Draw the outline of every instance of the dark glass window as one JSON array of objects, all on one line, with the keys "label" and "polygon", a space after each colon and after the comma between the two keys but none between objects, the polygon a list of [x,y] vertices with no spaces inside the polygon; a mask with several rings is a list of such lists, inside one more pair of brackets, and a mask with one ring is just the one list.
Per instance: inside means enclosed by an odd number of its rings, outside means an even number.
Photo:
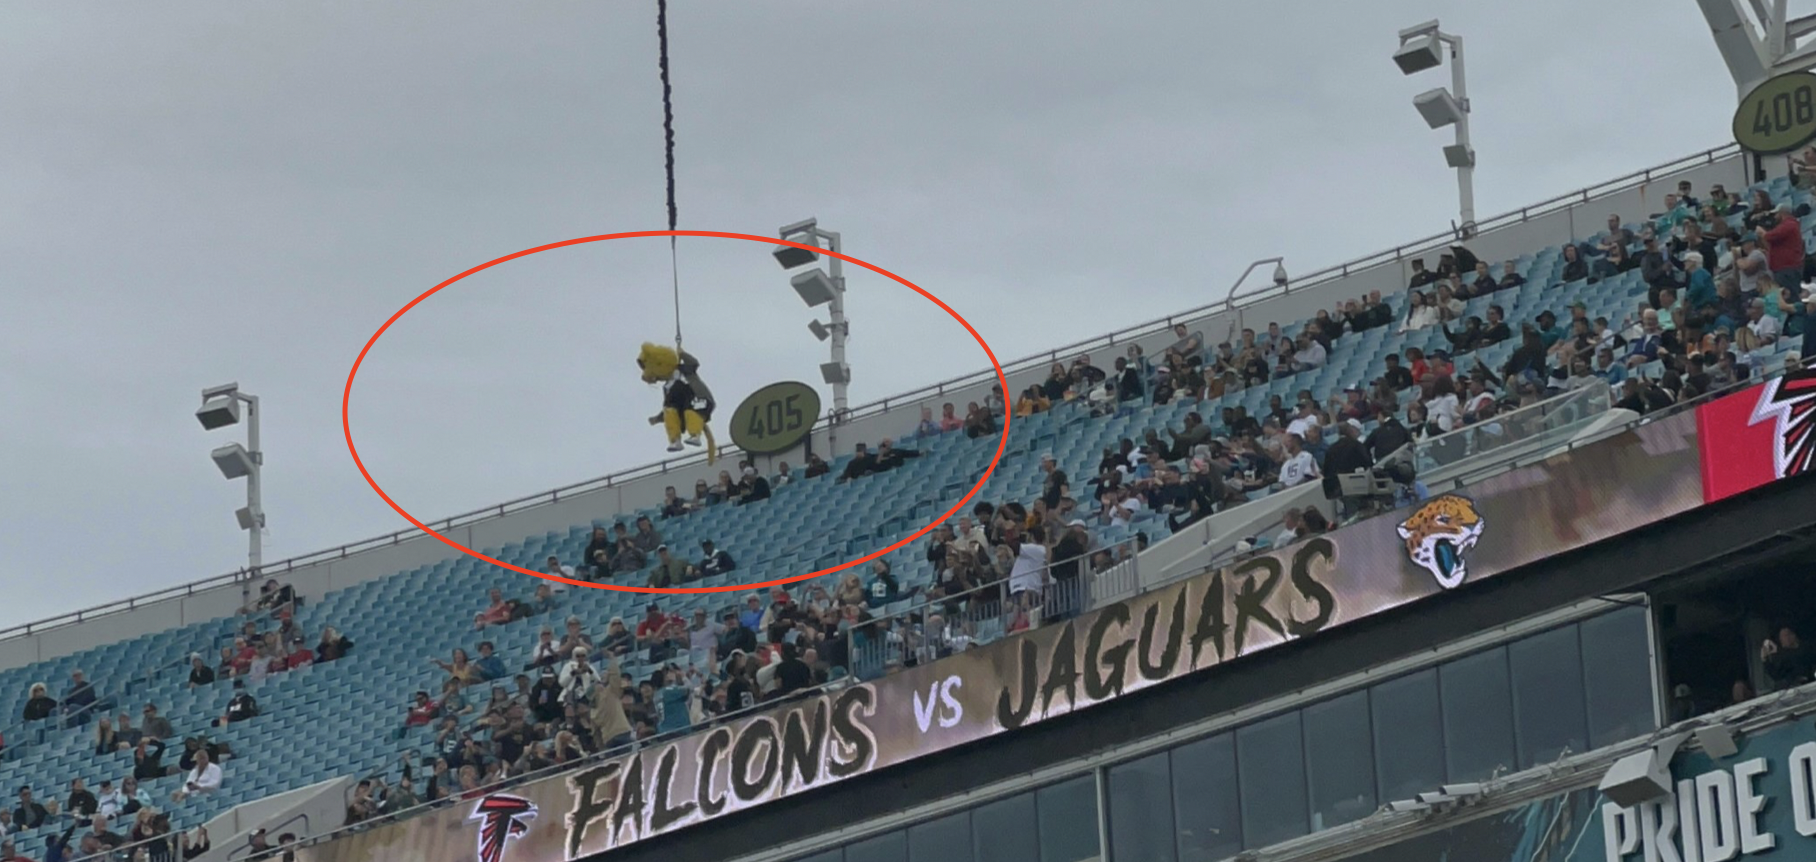
[{"label": "dark glass window", "polygon": [[1508,654],[1513,689],[1516,735],[1521,769],[1555,761],[1563,752],[1581,753],[1587,750],[1587,724],[1583,685],[1582,659],[1575,624],[1523,638],[1509,645]]},{"label": "dark glass window", "polygon": [[1138,760],[1111,767],[1108,774],[1107,794],[1110,818],[1110,840],[1111,858],[1117,862],[1175,862],[1175,825],[1173,819],[1173,791],[1168,752],[1161,752]]},{"label": "dark glass window", "polygon": [[907,862],[907,850],[905,833],[899,830],[882,834],[845,845],[845,862]]},{"label": "dark glass window", "polygon": [[1505,648],[1496,648],[1444,664],[1439,669],[1446,761],[1449,781],[1468,782],[1488,779],[1498,771],[1503,775],[1514,770],[1515,758],[1511,697]]},{"label": "dark glass window", "polygon": [[1369,693],[1378,778],[1379,799],[1385,802],[1413,799],[1419,792],[1436,789],[1445,782],[1444,736],[1436,668],[1406,675],[1374,686]]},{"label": "dark glass window", "polygon": [[934,820],[909,827],[907,831],[908,862],[974,862],[971,830],[971,813],[966,810]]},{"label": "dark glass window", "polygon": [[1370,714],[1367,690],[1361,690],[1308,706],[1303,711],[1304,742],[1313,832],[1366,817],[1376,809],[1374,758],[1370,727]]},{"label": "dark glass window", "polygon": [[795,862],[843,862],[843,852],[841,848],[836,848],[797,860]]},{"label": "dark glass window", "polygon": [[1308,827],[1306,784],[1299,712],[1295,711],[1251,724],[1236,730],[1237,753],[1243,833],[1247,847],[1262,847],[1305,834]]},{"label": "dark glass window", "polygon": [[977,806],[971,813],[975,827],[972,831],[974,858],[988,862],[1041,862],[1038,850],[1034,793],[1030,792]]},{"label": "dark glass window", "polygon": [[1586,620],[1579,625],[1585,674],[1589,729],[1591,748],[1597,748],[1643,735],[1656,729],[1653,682],[1655,674],[1650,656],[1647,623],[1648,609],[1631,607]]},{"label": "dark glass window", "polygon": [[1174,748],[1170,754],[1177,838],[1177,857],[1180,862],[1214,862],[1236,855],[1242,848],[1241,815],[1237,790],[1238,785],[1233,734],[1225,733]]},{"label": "dark glass window", "polygon": [[1083,862],[1101,857],[1095,775],[1087,774],[1064,782],[1039,789],[1035,794],[1038,816],[1040,862]]}]

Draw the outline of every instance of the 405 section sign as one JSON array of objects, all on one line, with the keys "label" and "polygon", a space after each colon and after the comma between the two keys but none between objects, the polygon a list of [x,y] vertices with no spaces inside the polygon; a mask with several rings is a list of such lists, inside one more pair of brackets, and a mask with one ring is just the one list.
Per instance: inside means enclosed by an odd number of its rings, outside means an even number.
[{"label": "405 section sign", "polygon": [[745,399],[731,415],[732,441],[746,453],[757,455],[779,454],[799,445],[811,430],[819,414],[820,398],[815,388],[799,382],[779,382],[761,388]]},{"label": "405 section sign", "polygon": [[1816,138],[1816,75],[1806,70],[1773,77],[1752,90],[1742,99],[1733,119],[1732,128],[1735,140],[1742,146],[1760,155],[1772,155],[1790,152]]}]

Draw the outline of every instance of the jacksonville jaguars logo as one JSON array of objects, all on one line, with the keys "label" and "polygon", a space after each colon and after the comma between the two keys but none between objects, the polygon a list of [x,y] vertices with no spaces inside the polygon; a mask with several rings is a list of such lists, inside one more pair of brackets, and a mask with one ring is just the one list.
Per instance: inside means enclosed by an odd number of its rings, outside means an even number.
[{"label": "jacksonville jaguars logo", "polygon": [[1471,499],[1454,494],[1447,494],[1432,499],[1422,504],[1397,526],[1397,533],[1404,540],[1409,561],[1429,572],[1443,589],[1452,589],[1463,583],[1468,575],[1468,555],[1482,536],[1485,526]]},{"label": "jacksonville jaguars logo", "polygon": [[1751,416],[1750,426],[1770,421],[1776,421],[1773,449],[1775,477],[1782,478],[1810,471],[1816,460],[1816,372],[1806,370],[1787,374],[1766,383]]},{"label": "jacksonville jaguars logo", "polygon": [[493,794],[485,797],[478,803],[468,819],[481,821],[477,845],[477,862],[502,862],[507,843],[525,834],[528,829],[528,821],[537,815],[537,807],[527,799],[505,794]]}]

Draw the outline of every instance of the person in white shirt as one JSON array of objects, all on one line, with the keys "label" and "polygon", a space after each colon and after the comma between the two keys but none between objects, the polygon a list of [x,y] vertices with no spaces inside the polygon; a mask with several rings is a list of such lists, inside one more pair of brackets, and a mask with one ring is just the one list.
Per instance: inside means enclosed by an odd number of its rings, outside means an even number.
[{"label": "person in white shirt", "polygon": [[1322,425],[1311,402],[1301,402],[1298,406],[1298,414],[1287,424],[1286,433],[1296,435],[1302,439],[1307,436],[1309,428]]},{"label": "person in white shirt", "polygon": [[543,625],[538,634],[538,639],[533,648],[531,666],[554,666],[559,660],[560,652],[552,628]]},{"label": "person in white shirt", "polygon": [[1326,364],[1328,358],[1328,354],[1322,343],[1303,334],[1299,337],[1294,359],[1298,370],[1302,371],[1319,368]]},{"label": "person in white shirt", "polygon": [[1287,457],[1281,467],[1279,475],[1281,486],[1290,488],[1312,479],[1320,478],[1318,466],[1311,454],[1303,449],[1303,440],[1298,434],[1288,434],[1285,443]]},{"label": "person in white shirt", "polygon": [[189,795],[212,793],[220,788],[223,780],[223,773],[218,765],[213,764],[206,748],[197,749],[195,755],[194,768],[187,774],[183,789],[178,791],[176,795],[179,801]]},{"label": "person in white shirt", "polygon": [[1448,376],[1438,376],[1433,385],[1433,395],[1426,403],[1428,420],[1436,424],[1441,432],[1450,432],[1461,425],[1461,405],[1452,379]]},{"label": "person in white shirt", "polygon": [[[556,555],[550,555],[545,563],[544,572],[559,577],[572,579],[576,577],[573,567],[564,566]],[[556,591],[565,589],[567,585],[559,582],[547,582]]]},{"label": "person in white shirt", "polygon": [[1045,585],[1047,577],[1047,549],[1044,544],[1044,531],[1038,526],[1031,529],[1022,538],[1009,576],[1011,593],[1017,595],[1024,593],[1038,594]]},{"label": "person in white shirt", "polygon": [[571,651],[572,658],[562,666],[559,672],[559,681],[563,691],[562,697],[565,702],[576,704],[587,704],[592,687],[598,680],[598,673],[588,659],[588,650],[584,647],[576,647]]},{"label": "person in white shirt", "polygon": [[1427,297],[1423,294],[1413,290],[1409,293],[1407,318],[1400,328],[1401,333],[1425,328],[1435,325],[1439,322],[1438,308],[1434,305],[1427,303]]},{"label": "person in white shirt", "polygon": [[1763,299],[1756,298],[1751,300],[1748,306],[1748,321],[1736,345],[1743,351],[1749,353],[1774,344],[1782,333],[1781,322],[1776,318],[1765,314],[1765,304]]},{"label": "person in white shirt", "polygon": [[1297,540],[1299,527],[1301,523],[1301,514],[1299,508],[1289,508],[1283,513],[1282,528],[1271,541],[1270,546],[1274,548],[1279,548],[1291,544]]},{"label": "person in white shirt", "polygon": [[1118,499],[1111,508],[1110,515],[1110,521],[1113,526],[1124,526],[1132,522],[1133,518],[1143,507],[1143,499],[1137,495],[1130,494],[1126,488],[1118,492]]},{"label": "person in white shirt", "polygon": [[118,815],[127,804],[127,800],[114,785],[111,780],[104,780],[101,784],[97,796],[97,812],[110,820]]}]

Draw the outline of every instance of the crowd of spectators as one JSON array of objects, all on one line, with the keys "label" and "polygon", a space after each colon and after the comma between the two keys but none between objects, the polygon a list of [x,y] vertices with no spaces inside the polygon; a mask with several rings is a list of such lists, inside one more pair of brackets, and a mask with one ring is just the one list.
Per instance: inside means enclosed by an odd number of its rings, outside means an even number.
[{"label": "crowd of spectators", "polygon": [[[1343,340],[1377,327],[1440,328],[1451,348],[1387,356],[1379,376],[1323,397],[1304,389],[1289,401],[1276,394],[1257,416],[1238,406],[1187,414],[1180,428],[1149,429],[1108,449],[1078,493],[1050,455],[1041,458],[1042,490],[1035,500],[987,503],[935,530],[923,553],[937,575],[924,590],[900,584],[884,559],[828,583],[747,596],[735,606],[678,614],[654,600],[635,623],[565,617],[560,632],[545,624],[521,653],[487,639],[432,661],[442,678],[404,703],[399,736],[423,743],[401,757],[394,782],[377,773],[356,785],[346,811],[353,824],[422,804],[473,796],[489,786],[603,751],[657,739],[852,674],[865,677],[961,651],[978,642],[987,621],[1010,633],[1081,608],[1083,574],[1107,572],[1146,542],[1104,548],[1090,528],[1164,519],[1174,531],[1256,495],[1318,481],[1337,500],[1336,476],[1372,466],[1407,444],[1473,426],[1490,433],[1499,414],[1586,386],[1608,386],[1619,406],[1644,414],[1751,377],[1762,349],[1801,336],[1808,356],[1816,299],[1801,291],[1810,267],[1795,213],[1760,193],[1744,203],[1715,186],[1703,202],[1684,184],[1659,215],[1632,232],[1613,216],[1605,239],[1564,249],[1564,278],[1597,280],[1638,268],[1649,291],[1632,316],[1614,324],[1573,304],[1564,323],[1550,310],[1516,324],[1492,301],[1482,317],[1466,315],[1466,302],[1522,286],[1511,261],[1499,273],[1459,245],[1430,265],[1414,259],[1406,311],[1396,315],[1377,292],[1319,312],[1297,335],[1245,329],[1214,346],[1182,324],[1157,360],[1133,344],[1104,371],[1085,353],[1009,400],[999,386],[981,402],[923,409],[913,437],[992,435],[1009,412],[1024,418],[1069,404],[1098,417],[1139,405],[1207,401],[1324,365]],[[149,703],[137,729],[123,712],[110,721],[94,686],[77,670],[59,702],[42,682],[32,687],[23,718],[84,725],[96,715],[96,751],[132,750],[133,774],[102,782],[98,796],[74,778],[67,802],[40,803],[22,786],[18,809],[0,813],[0,834],[68,823],[50,849],[85,853],[172,831],[145,784],[179,776],[172,799],[218,790],[230,751],[198,734],[187,738],[178,764],[162,763],[173,730]],[[295,592],[268,582],[230,645],[220,646],[218,664],[191,655],[191,688],[231,681],[231,694],[215,726],[247,720],[260,714],[246,683],[346,655],[354,643],[328,626],[312,649],[293,619]],[[649,587],[675,587],[737,569],[735,557],[706,540],[695,557],[669,547],[656,520],[641,517],[596,528],[574,567],[551,555],[544,570],[563,578],[640,579]],[[795,478],[786,463],[770,478],[742,462],[684,496],[666,487],[660,519],[683,518],[715,506],[755,504]],[[492,589],[473,619],[475,632],[559,612],[564,585],[544,581],[526,598]],[[895,469],[921,453],[885,438],[873,451],[862,442],[833,481],[848,482]],[[1773,679],[1808,679],[1812,664],[1788,628],[1760,656]],[[1334,527],[1321,510],[1289,509],[1273,546]],[[1488,368],[1478,351],[1511,339],[1518,345],[1506,362]],[[191,830],[161,853],[199,854],[207,835]],[[807,455],[806,478],[833,472],[820,455]],[[133,818],[129,836],[113,831],[120,817]],[[915,612],[893,616],[889,608],[911,600]]]},{"label": "crowd of spectators", "polygon": [[[177,802],[218,792],[227,776],[224,767],[235,755],[230,745],[211,739],[203,727],[183,736],[174,764],[166,761],[169,746],[179,739],[178,731],[155,703],[143,703],[137,727],[126,711],[113,712],[115,705],[81,669],[75,669],[59,701],[43,681],[31,685],[21,715],[28,733],[41,738],[55,732],[92,727],[94,753],[98,759],[114,752],[131,752],[131,772],[116,779],[103,776],[95,790],[83,776],[69,778],[67,798],[38,797],[36,787],[57,787],[62,783],[19,786],[16,807],[0,810],[0,862],[64,862],[77,859],[98,862],[160,862],[193,859],[210,849],[205,830],[174,831],[166,801]],[[299,602],[293,589],[272,579],[263,585],[258,598],[240,611],[244,618],[229,645],[221,646],[218,664],[211,665],[201,652],[189,654],[186,686],[193,690],[224,683],[222,713],[209,724],[218,727],[259,716],[256,698],[248,688],[276,674],[340,658],[353,648],[353,642],[328,626],[313,650],[293,617]],[[45,829],[43,858],[30,860],[17,851],[18,834]]]}]

